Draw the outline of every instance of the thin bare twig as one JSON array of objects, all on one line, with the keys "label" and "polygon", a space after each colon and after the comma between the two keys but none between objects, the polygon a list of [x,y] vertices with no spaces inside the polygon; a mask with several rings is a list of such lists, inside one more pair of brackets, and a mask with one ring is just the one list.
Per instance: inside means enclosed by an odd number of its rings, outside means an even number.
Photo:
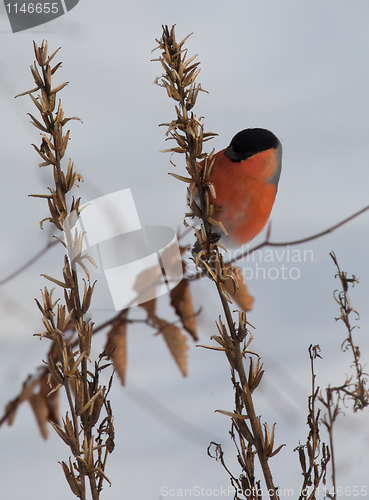
[{"label": "thin bare twig", "polygon": [[293,246],[315,240],[332,232],[354,219],[363,213],[369,210],[369,206],[367,206],[362,209],[358,211],[336,224],[320,232],[305,238],[283,242],[273,242],[269,240],[270,234],[270,226],[268,227],[266,239],[263,242],[256,246],[244,252],[227,262],[226,261],[226,265],[229,265],[240,260],[258,250],[266,246],[277,247]]},{"label": "thin bare twig", "polygon": [[5,284],[18,276],[27,269],[44,255],[57,243],[57,240],[51,240],[38,252],[30,259],[22,265],[17,269],[1,280],[0,281],[0,286],[3,286]]}]

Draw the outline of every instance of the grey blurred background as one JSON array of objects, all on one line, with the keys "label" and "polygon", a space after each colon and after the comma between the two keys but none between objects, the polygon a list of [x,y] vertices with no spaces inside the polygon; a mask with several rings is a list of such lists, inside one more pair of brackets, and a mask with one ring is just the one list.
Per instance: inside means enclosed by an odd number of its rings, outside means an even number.
[{"label": "grey blurred background", "polygon": [[[369,64],[369,4],[363,0],[348,3],[340,0],[222,1],[152,2],[82,1],[66,15],[40,27],[15,34],[11,32],[4,5],[0,3],[0,157],[1,247],[0,280],[41,250],[50,235],[48,225],[40,232],[39,221],[48,215],[45,201],[27,197],[31,193],[44,193],[51,182],[51,171],[37,167],[39,160],[31,145],[40,141],[37,130],[29,124],[27,112],[36,112],[29,97],[14,99],[14,95],[34,87],[29,68],[34,59],[32,41],[48,40],[50,51],[62,47],[55,61],[64,61],[54,80],[71,82],[61,93],[66,116],[79,116],[84,123],[70,122],[71,140],[67,152],[86,181],[78,192],[84,201],[121,189],[131,188],[142,225],[162,225],[181,228],[185,206],[185,185],[168,176],[168,170],[184,174],[184,158],[175,156],[176,170],[159,150],[169,147],[160,124],[175,118],[173,103],[153,81],[161,72],[161,64],[150,61],[162,24],[176,25],[178,39],[194,32],[187,43],[190,55],[198,53],[202,69],[199,80],[208,93],[198,96],[196,115],[204,116],[205,129],[220,134],[207,145],[217,150],[226,147],[235,133],[246,127],[264,127],[273,131],[283,143],[283,167],[277,198],[272,214],[272,241],[293,241],[326,229],[368,204]],[[230,419],[213,411],[233,409],[233,396],[227,363],[221,354],[196,347],[189,339],[189,377],[182,378],[162,339],[141,324],[128,331],[128,384],[124,389],[116,378],[112,392],[117,444],[106,471],[114,486],[105,488],[101,498],[120,499],[164,498],[165,488],[227,488],[230,480],[220,465],[206,455],[206,448],[211,440],[222,443],[230,469],[238,476],[237,458],[228,434]],[[340,385],[350,371],[351,357],[339,349],[347,331],[333,319],[340,314],[331,294],[339,285],[328,251],[335,250],[342,269],[361,278],[351,293],[353,305],[362,314],[355,340],[361,346],[363,363],[369,358],[368,273],[368,212],[332,234],[289,250],[312,250],[313,261],[293,263],[283,256],[282,265],[299,268],[299,279],[252,279],[247,283],[256,303],[248,318],[256,328],[252,348],[261,354],[266,374],[255,397],[256,411],[271,425],[276,422],[276,444],[287,444],[271,464],[276,484],[297,491],[302,479],[295,447],[306,440],[306,401],[310,388],[308,345],[320,343],[323,359],[316,364],[319,386]],[[34,299],[46,283],[40,273],[60,276],[63,251],[56,246],[26,272],[0,288],[0,398],[1,408],[19,392],[22,382],[43,360],[49,344],[32,336],[43,328]],[[68,449],[51,431],[49,441],[42,441],[28,403],[21,407],[13,426],[0,429],[1,499],[65,499],[71,496],[58,461],[68,458]],[[369,440],[367,411],[353,416],[349,408],[336,425],[337,484],[344,487],[368,486]],[[214,289],[203,281],[191,285],[195,303],[204,307],[198,322],[201,344],[208,344],[221,309]],[[158,305],[161,317],[172,318],[165,296]],[[95,312],[93,318],[97,325],[110,317],[108,313]],[[95,356],[104,344],[104,335],[97,335],[94,348]],[[261,263],[266,268],[282,266],[280,262]],[[244,261],[244,268],[256,264]]]}]

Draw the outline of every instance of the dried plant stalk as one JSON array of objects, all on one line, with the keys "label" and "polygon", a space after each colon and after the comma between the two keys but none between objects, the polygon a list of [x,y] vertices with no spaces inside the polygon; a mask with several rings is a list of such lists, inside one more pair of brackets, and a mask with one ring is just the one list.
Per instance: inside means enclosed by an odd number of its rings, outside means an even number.
[{"label": "dried plant stalk", "polygon": [[[102,361],[109,357],[104,351],[100,356],[93,371],[88,369],[88,362],[90,354],[93,323],[85,317],[89,309],[95,283],[91,284],[85,261],[95,264],[89,254],[82,254],[82,234],[75,230],[73,234],[69,231],[79,216],[80,198],[72,198],[68,205],[67,194],[83,179],[74,169],[71,159],[64,171],[61,163],[66,151],[69,139],[69,129],[65,134],[63,128],[68,122],[77,117],[65,118],[60,99],[57,105],[57,94],[66,86],[67,82],[52,87],[52,77],[62,63],[56,64],[52,69],[50,65],[59,49],[48,57],[47,50],[47,42],[42,42],[41,46],[34,45],[36,60],[31,68],[36,87],[20,95],[28,94],[41,116],[40,121],[31,114],[31,123],[42,133],[41,147],[32,144],[42,160],[39,167],[50,166],[53,171],[54,186],[49,189],[49,194],[30,195],[47,199],[50,215],[41,222],[41,229],[44,221],[49,221],[60,231],[64,232],[65,240],[57,238],[66,249],[62,270],[62,279],[42,275],[64,292],[65,305],[61,305],[58,299],[54,301],[53,296],[55,288],[49,289],[46,286],[42,292],[42,301],[35,300],[42,314],[45,330],[39,336],[51,340],[55,348],[51,353],[46,364],[48,371],[49,397],[63,387],[70,407],[60,426],[55,420],[50,422],[61,439],[69,446],[74,459],[69,458],[69,462],[61,462],[66,479],[73,493],[82,500],[86,499],[86,479],[88,480],[93,500],[98,500],[104,479],[110,483],[105,474],[107,456],[114,450],[114,436],[113,417],[110,403],[107,399],[112,379],[107,387],[100,385],[99,379],[101,371],[111,364]],[[86,272],[87,279],[84,283],[84,291],[80,291],[76,263]],[[73,335],[77,335],[78,349],[72,347]],[[106,415],[103,419],[101,412],[104,407]]]},{"label": "dried plant stalk", "polygon": [[356,316],[356,320],[360,318],[359,314],[352,306],[348,292],[350,284],[353,286],[359,282],[355,275],[350,278],[347,277],[347,273],[341,270],[334,252],[331,252],[330,255],[337,269],[336,277],[339,278],[341,285],[341,291],[335,290],[334,297],[340,308],[340,316],[335,319],[344,322],[348,334],[341,346],[342,351],[347,352],[351,352],[353,357],[353,366],[355,370],[355,376],[346,376],[345,382],[339,386],[333,386],[329,385],[325,390],[325,395],[321,394],[318,399],[323,405],[327,412],[321,420],[327,429],[329,437],[331,454],[331,462],[333,494],[329,493],[326,496],[335,500],[337,496],[337,488],[333,433],[334,425],[339,414],[342,413],[341,406],[347,407],[350,400],[353,404],[353,411],[364,410],[369,404],[369,392],[366,387],[368,382],[368,374],[363,371],[363,367],[360,361],[361,354],[359,346],[355,345],[353,337],[353,332],[356,327],[351,325],[351,316],[353,312]]},{"label": "dried plant stalk", "polygon": [[[253,459],[254,453],[258,457],[270,497],[276,499],[278,495],[267,460],[277,453],[281,447],[274,450],[274,425],[272,433],[265,422],[263,432],[260,418],[256,416],[252,396],[252,392],[260,381],[262,374],[259,364],[256,370],[251,359],[247,377],[244,364],[244,358],[252,353],[247,348],[253,337],[248,333],[245,312],[240,313],[237,328],[228,305],[231,301],[226,289],[226,281],[231,279],[236,290],[238,286],[237,270],[224,265],[223,257],[220,251],[221,247],[212,233],[212,226],[217,225],[226,233],[225,228],[212,217],[214,209],[210,201],[210,195],[215,196],[215,190],[209,179],[214,162],[213,158],[214,150],[209,154],[203,152],[203,143],[211,138],[216,134],[204,132],[203,122],[192,112],[198,96],[203,89],[196,79],[200,71],[199,62],[194,62],[196,56],[188,57],[184,44],[188,37],[177,44],[174,26],[170,29],[164,25],[161,39],[156,41],[161,52],[161,56],[155,60],[160,62],[164,70],[164,74],[156,79],[156,83],[166,89],[169,97],[175,100],[176,119],[163,125],[168,126],[166,134],[170,140],[174,140],[177,145],[164,151],[185,154],[187,176],[171,173],[172,176],[188,185],[188,203],[190,211],[185,217],[197,217],[201,219],[201,228],[195,231],[199,251],[196,257],[196,263],[215,284],[221,300],[227,323],[227,328],[219,319],[218,328],[220,335],[211,337],[221,346],[208,348],[225,352],[232,371],[232,379],[236,396],[236,413],[232,418],[234,430],[238,433],[242,449],[246,452],[245,461],[240,460],[246,480],[255,484],[255,479],[247,462]],[[231,482],[236,479],[231,475]]]},{"label": "dried plant stalk", "polygon": [[[319,345],[314,346],[310,345],[309,350],[311,373],[311,394],[308,399],[308,411],[307,424],[309,428],[309,432],[306,444],[297,446],[294,451],[298,451],[301,469],[304,480],[300,492],[299,500],[315,500],[317,491],[321,482],[325,485],[326,481],[327,466],[331,458],[330,451],[326,444],[321,442],[319,426],[320,426],[320,409],[315,408],[318,400],[319,387],[316,386],[316,377],[314,369],[314,360],[321,357],[319,353],[320,349]],[[309,494],[309,487],[312,488]]]},{"label": "dried plant stalk", "polygon": [[357,327],[351,325],[350,315],[354,312],[359,320],[359,314],[352,306],[348,293],[349,285],[354,286],[358,281],[354,275],[350,278],[347,277],[347,273],[342,271],[339,266],[334,251],[329,254],[336,265],[338,273],[336,275],[340,280],[342,289],[339,293],[335,290],[334,297],[340,308],[340,316],[336,318],[336,321],[341,320],[346,327],[348,334],[347,338],[341,343],[341,348],[344,352],[350,350],[353,356],[353,364],[356,374],[354,383],[351,383],[352,378],[348,378],[343,386],[336,388],[331,388],[332,392],[338,389],[342,392],[343,399],[347,398],[353,401],[353,411],[362,410],[369,405],[369,393],[366,387],[369,375],[363,371],[363,367],[360,362],[361,355],[359,346],[355,345],[353,338],[353,330]]}]

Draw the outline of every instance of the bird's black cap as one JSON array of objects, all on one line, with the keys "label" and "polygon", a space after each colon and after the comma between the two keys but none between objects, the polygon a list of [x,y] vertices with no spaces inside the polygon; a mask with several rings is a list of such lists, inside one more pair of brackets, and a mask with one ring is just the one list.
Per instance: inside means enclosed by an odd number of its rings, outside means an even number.
[{"label": "bird's black cap", "polygon": [[234,136],[229,146],[224,153],[226,157],[230,158],[233,162],[239,162],[248,158],[260,152],[273,148],[277,148],[280,143],[277,137],[271,132],[265,129],[259,128],[250,128],[241,131]]}]

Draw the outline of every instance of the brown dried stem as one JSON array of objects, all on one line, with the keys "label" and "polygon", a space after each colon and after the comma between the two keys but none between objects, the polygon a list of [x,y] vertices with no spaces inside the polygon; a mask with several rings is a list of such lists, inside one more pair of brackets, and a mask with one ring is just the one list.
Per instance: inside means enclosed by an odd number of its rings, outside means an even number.
[{"label": "brown dried stem", "polygon": [[341,270],[334,252],[331,252],[330,255],[337,269],[336,277],[339,278],[341,285],[341,291],[335,290],[334,297],[340,308],[340,316],[335,319],[342,321],[347,329],[348,335],[341,345],[342,352],[351,351],[353,358],[353,366],[355,369],[355,377],[346,377],[345,382],[341,386],[327,387],[325,391],[325,397],[319,395],[319,400],[328,412],[322,417],[322,422],[326,427],[329,435],[332,460],[331,461],[333,493],[326,495],[330,498],[335,499],[337,495],[336,473],[334,451],[333,431],[336,420],[339,414],[342,413],[341,404],[345,406],[350,399],[353,403],[353,411],[364,410],[369,404],[369,392],[366,388],[368,381],[368,374],[364,372],[360,360],[360,351],[359,346],[355,345],[353,337],[353,330],[357,327],[351,325],[351,314],[354,313],[359,320],[359,314],[352,306],[348,292],[350,284],[353,286],[359,282],[355,275],[350,278],[347,277],[347,273]]},{"label": "brown dried stem", "polygon": [[356,373],[356,383],[350,384],[351,379],[347,379],[343,387],[331,388],[331,390],[341,390],[345,397],[351,398],[354,402],[354,411],[361,410],[369,405],[369,393],[365,387],[368,381],[368,374],[364,373],[360,360],[361,356],[359,346],[355,345],[353,338],[353,330],[357,327],[351,325],[350,318],[351,313],[357,314],[356,320],[360,318],[359,313],[351,306],[351,302],[348,293],[349,285],[354,286],[358,281],[354,275],[350,278],[347,277],[347,273],[342,271],[339,266],[334,252],[329,253],[336,266],[339,273],[335,275],[340,279],[342,290],[338,294],[335,290],[334,297],[340,308],[340,316],[336,318],[336,321],[340,320],[345,324],[348,334],[347,338],[342,343],[340,348],[344,351],[351,350],[353,357],[353,363]]},{"label": "brown dried stem", "polygon": [[203,142],[211,138],[216,134],[204,132],[203,124],[192,112],[199,92],[204,90],[195,82],[200,70],[198,62],[194,63],[195,56],[188,59],[184,44],[188,37],[177,44],[174,27],[170,29],[164,25],[161,40],[156,40],[162,53],[158,59],[164,70],[164,74],[155,82],[166,89],[169,97],[175,100],[176,119],[169,123],[163,124],[168,127],[166,134],[170,140],[174,140],[177,145],[164,151],[185,154],[188,177],[172,174],[177,179],[188,184],[188,204],[191,211],[184,217],[201,218],[201,228],[195,232],[200,250],[196,258],[196,264],[215,284],[220,297],[227,323],[228,330],[219,319],[218,329],[221,336],[212,336],[221,346],[212,349],[225,351],[232,370],[232,380],[237,395],[238,415],[245,409],[246,413],[240,419],[247,418],[250,422],[251,430],[243,419],[243,425],[236,425],[239,421],[239,416],[233,418],[234,425],[239,433],[241,442],[247,442],[251,448],[255,447],[270,497],[278,498],[277,492],[267,460],[279,451],[280,447],[273,452],[274,431],[270,434],[268,426],[264,424],[266,434],[263,434],[260,419],[256,415],[252,398],[254,375],[252,371],[247,379],[243,358],[249,353],[245,339],[248,333],[245,313],[239,313],[239,327],[234,323],[229,305],[231,301],[225,287],[226,279],[232,279],[235,289],[239,286],[235,269],[224,266],[223,256],[220,252],[221,247],[212,236],[212,225],[218,225],[225,232],[224,227],[212,218],[214,209],[210,201],[210,194],[215,195],[214,187],[209,180],[213,164],[213,151],[209,154],[203,153]]},{"label": "brown dried stem", "polygon": [[[47,42],[43,42],[39,48],[34,42],[36,60],[31,70],[37,88],[19,95],[28,94],[41,115],[41,121],[30,114],[32,124],[41,131],[42,139],[40,147],[32,145],[43,160],[39,167],[52,166],[55,187],[49,189],[50,194],[30,195],[47,199],[50,215],[41,222],[41,228],[44,221],[49,221],[59,230],[64,232],[65,240],[57,238],[67,250],[64,260],[61,280],[44,275],[45,278],[64,290],[65,305],[58,304],[59,299],[53,302],[54,287],[51,291],[46,286],[42,294],[42,303],[36,300],[38,307],[42,314],[45,331],[37,335],[50,339],[56,347],[53,356],[51,350],[47,361],[48,381],[51,389],[49,396],[63,386],[68,401],[71,418],[66,413],[62,427],[55,422],[50,422],[60,437],[70,448],[75,461],[61,462],[66,479],[73,493],[82,500],[86,499],[86,478],[88,479],[93,500],[99,499],[103,479],[108,480],[105,475],[106,456],[102,459],[102,448],[109,452],[113,450],[113,440],[114,434],[110,404],[106,399],[109,391],[103,386],[98,385],[100,372],[110,364],[100,365],[106,353],[101,354],[92,374],[88,369],[87,361],[90,355],[93,323],[84,317],[89,308],[95,283],[91,284],[88,271],[84,261],[94,264],[90,256],[81,253],[83,235],[75,230],[73,236],[71,230],[79,216],[80,199],[72,197],[70,205],[67,200],[67,195],[83,178],[74,170],[70,159],[66,171],[63,170],[61,163],[66,151],[69,139],[69,129],[64,135],[63,128],[70,120],[79,118],[65,118],[60,99],[56,107],[56,99],[58,92],[66,86],[66,82],[52,88],[52,77],[59,67],[60,63],[51,68],[50,64],[59,49],[49,57],[47,53]],[[84,293],[80,292],[76,264],[86,272],[88,282],[84,286]],[[99,419],[103,406],[107,413],[94,438],[93,430]],[[71,331],[78,334],[78,350],[73,349]],[[34,92],[40,92],[34,97]]]},{"label": "brown dried stem", "polygon": [[[329,449],[325,443],[321,443],[319,428],[320,420],[320,409],[316,409],[316,403],[318,399],[319,387],[316,386],[316,377],[314,369],[314,360],[321,357],[319,353],[321,348],[317,345],[314,346],[310,345],[309,350],[311,373],[311,394],[308,399],[308,411],[307,424],[309,428],[309,432],[306,444],[298,446],[294,451],[298,451],[302,474],[304,478],[300,493],[299,500],[316,500],[316,491],[318,490],[320,483],[326,484],[326,473],[328,463],[331,457]],[[313,487],[312,488],[309,494],[309,487]]]}]

